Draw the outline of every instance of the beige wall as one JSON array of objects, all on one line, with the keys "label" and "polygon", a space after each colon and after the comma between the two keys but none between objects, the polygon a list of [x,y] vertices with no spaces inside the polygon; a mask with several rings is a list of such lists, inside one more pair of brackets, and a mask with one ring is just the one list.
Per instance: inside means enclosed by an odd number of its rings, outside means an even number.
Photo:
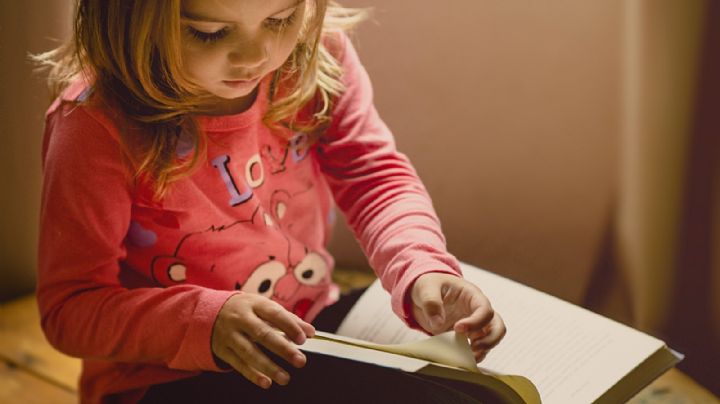
[{"label": "beige wall", "polygon": [[671,281],[672,305],[670,319],[664,327],[663,333],[688,355],[685,365],[687,371],[698,376],[720,396],[720,302],[720,135],[720,115],[717,110],[720,105],[720,68],[720,2],[708,1],[702,17],[706,22],[703,32],[702,55],[699,68],[699,80],[688,145],[688,157],[685,177],[682,215],[680,219],[678,247],[675,273]]},{"label": "beige wall", "polygon": [[[718,54],[720,5],[702,0],[496,1],[451,2],[440,8],[431,2],[398,0],[374,3],[375,20],[360,27],[355,41],[376,88],[376,105],[396,135],[400,148],[411,157],[432,195],[447,236],[450,250],[463,260],[587,306],[659,336],[688,355],[681,367],[717,392],[720,388],[720,332],[720,227],[710,225],[720,217],[717,174],[720,163],[719,119],[712,120],[720,103],[717,75],[720,63],[706,60]],[[363,260],[347,231],[341,228],[333,241],[340,265],[363,266]],[[343,3],[362,7],[367,1],[351,0]]]},{"label": "beige wall", "polygon": [[[541,2],[497,1],[450,2],[457,7],[436,7],[433,2],[399,1],[373,3],[376,22],[364,23],[356,37],[359,51],[375,85],[377,107],[397,136],[399,147],[411,157],[433,197],[447,235],[450,250],[462,260],[498,272],[576,302],[580,303],[609,225],[616,173],[616,147],[619,134],[621,1],[553,1]],[[342,231],[337,237],[342,253],[349,235]],[[343,3],[361,6],[368,2],[357,0]],[[360,260],[354,254],[350,264]]]},{"label": "beige wall", "polygon": [[49,49],[55,43],[49,39],[62,37],[68,26],[69,16],[69,1],[24,0],[26,1],[0,1],[0,138],[3,142],[0,148],[0,300],[22,293],[26,293],[34,287],[36,255],[37,220],[40,188],[40,150],[43,122],[43,114],[48,104],[48,94],[42,80],[32,74],[32,67],[27,58],[28,52],[37,52]]}]

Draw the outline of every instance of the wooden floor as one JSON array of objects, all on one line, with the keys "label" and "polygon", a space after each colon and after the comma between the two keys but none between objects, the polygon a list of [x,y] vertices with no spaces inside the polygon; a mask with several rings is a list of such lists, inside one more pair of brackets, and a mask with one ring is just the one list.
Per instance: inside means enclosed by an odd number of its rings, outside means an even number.
[{"label": "wooden floor", "polygon": [[[45,340],[39,326],[39,317],[34,296],[28,296],[11,302],[0,304],[0,403],[55,403],[60,404],[77,402],[77,381],[80,370],[80,361],[66,356],[54,350]],[[641,392],[630,402],[634,404],[720,404],[720,400],[680,371],[672,369]],[[366,285],[373,280],[368,274],[356,272],[337,272],[335,281],[345,290],[352,286]]]},{"label": "wooden floor", "polygon": [[76,386],[80,368],[80,361],[66,356],[54,350],[45,340],[39,325],[39,316],[34,296],[29,296],[0,306],[0,385],[0,403],[56,403],[60,404],[77,402]]}]

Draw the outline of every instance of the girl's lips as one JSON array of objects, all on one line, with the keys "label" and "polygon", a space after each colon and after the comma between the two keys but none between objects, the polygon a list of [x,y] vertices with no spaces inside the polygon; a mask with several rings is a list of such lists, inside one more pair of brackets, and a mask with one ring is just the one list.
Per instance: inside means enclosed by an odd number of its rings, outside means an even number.
[{"label": "girl's lips", "polygon": [[258,82],[260,78],[254,78],[256,79],[248,80],[223,80],[223,83],[228,86],[232,88],[241,88],[249,86],[253,86],[258,83]]}]

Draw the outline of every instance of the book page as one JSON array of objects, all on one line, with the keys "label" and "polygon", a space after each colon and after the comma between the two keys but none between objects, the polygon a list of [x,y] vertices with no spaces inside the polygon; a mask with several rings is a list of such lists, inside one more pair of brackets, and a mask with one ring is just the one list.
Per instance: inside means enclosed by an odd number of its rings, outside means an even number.
[{"label": "book page", "polygon": [[339,357],[376,365],[392,368],[400,369],[409,372],[416,372],[428,365],[429,362],[423,360],[371,349],[362,350],[353,345],[345,344],[330,339],[312,338],[308,338],[303,345],[297,346],[301,350]]},{"label": "book page", "polygon": [[[462,268],[465,278],[479,286],[488,297],[495,310],[503,317],[508,329],[506,337],[486,358],[480,365],[482,370],[489,373],[524,375],[534,383],[540,393],[543,403],[589,403],[595,400],[645,359],[664,346],[662,341],[614,321],[521,284],[463,263]],[[425,334],[408,328],[391,312],[389,296],[376,281],[353,307],[339,328],[337,334],[384,344],[394,344],[426,338]]]},{"label": "book page", "polygon": [[432,362],[473,372],[479,372],[476,364],[467,338],[452,331],[415,341],[399,344],[380,344],[339,335],[316,331],[315,337],[344,344],[357,346],[410,357]]},{"label": "book page", "polygon": [[476,365],[467,340],[462,335],[450,332],[404,344],[390,345],[370,343],[366,341],[317,331],[315,336],[298,347],[302,350],[392,368],[427,376],[473,384],[488,389],[495,399],[499,398],[508,403],[540,404],[540,397],[534,385],[527,379],[521,376],[505,375],[491,375],[481,373]]}]

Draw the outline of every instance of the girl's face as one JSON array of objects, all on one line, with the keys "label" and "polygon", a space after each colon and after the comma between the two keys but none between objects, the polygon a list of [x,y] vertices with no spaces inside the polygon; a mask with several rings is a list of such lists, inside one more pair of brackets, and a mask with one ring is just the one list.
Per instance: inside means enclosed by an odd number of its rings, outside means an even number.
[{"label": "girl's face", "polygon": [[185,73],[198,85],[216,97],[216,102],[209,106],[211,113],[233,113],[247,108],[254,98],[254,91],[262,78],[282,66],[295,47],[305,14],[305,0],[183,0],[181,21],[183,33],[182,52]]}]

